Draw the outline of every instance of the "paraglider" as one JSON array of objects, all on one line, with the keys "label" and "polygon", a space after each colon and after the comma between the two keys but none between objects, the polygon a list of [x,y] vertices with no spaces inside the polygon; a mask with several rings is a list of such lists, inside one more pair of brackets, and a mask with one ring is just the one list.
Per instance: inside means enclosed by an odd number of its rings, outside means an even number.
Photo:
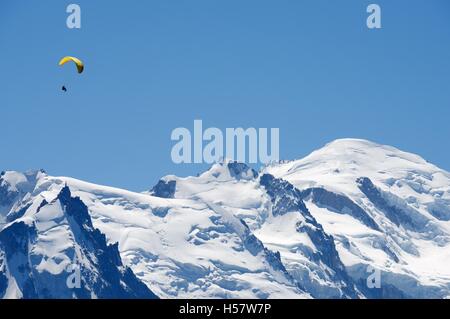
[{"label": "paraglider", "polygon": [[[79,59],[75,57],[69,56],[64,56],[59,62],[59,66],[62,66],[69,62],[73,62],[76,65],[77,71],[80,75],[84,70],[84,63]],[[63,85],[61,89],[62,89],[63,92],[67,92],[67,89],[65,85]]]},{"label": "paraglider", "polygon": [[72,61],[73,62],[75,63],[78,73],[80,74],[83,72],[84,68],[84,64],[82,61],[75,57],[69,56],[64,56],[59,62],[59,66],[62,66],[68,62]]}]

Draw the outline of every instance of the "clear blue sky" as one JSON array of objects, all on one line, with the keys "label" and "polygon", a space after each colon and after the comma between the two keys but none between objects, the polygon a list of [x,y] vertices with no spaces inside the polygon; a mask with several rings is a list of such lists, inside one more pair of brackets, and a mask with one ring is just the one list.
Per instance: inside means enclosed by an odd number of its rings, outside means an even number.
[{"label": "clear blue sky", "polygon": [[[206,167],[199,165],[176,165],[171,162],[170,132],[181,125],[192,129],[194,119],[202,119],[205,127],[280,127],[280,156],[285,159],[298,158],[336,138],[355,137],[368,139],[416,153],[445,169],[450,170],[450,2],[446,0],[415,1],[411,0],[334,1],[240,0],[102,1],[72,0],[82,7],[82,30],[70,30],[65,26],[67,1],[0,0],[0,55],[2,63],[0,73],[0,170],[45,168],[51,175],[67,175],[97,183],[138,190],[149,189],[161,176],[171,173],[179,175],[195,174]],[[375,31],[366,29],[366,6],[373,2],[381,4],[383,29]],[[64,55],[78,56],[85,61],[87,71],[79,77],[71,67],[58,68],[57,62]],[[67,94],[60,92],[62,83],[70,86]]]}]

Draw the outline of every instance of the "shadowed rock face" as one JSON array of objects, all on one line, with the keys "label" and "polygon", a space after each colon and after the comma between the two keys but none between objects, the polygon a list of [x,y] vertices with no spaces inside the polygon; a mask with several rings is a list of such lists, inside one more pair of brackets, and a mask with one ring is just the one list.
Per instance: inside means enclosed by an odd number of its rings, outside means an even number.
[{"label": "shadowed rock face", "polygon": [[32,278],[33,270],[29,262],[29,242],[34,239],[36,235],[35,228],[26,224],[23,222],[17,222],[4,229],[0,233],[0,247],[2,247],[5,253],[5,265],[8,265],[10,276],[14,277],[17,285],[20,285],[23,298],[30,299],[39,297],[35,286],[35,282]]},{"label": "shadowed rock face", "polygon": [[303,199],[310,198],[316,204],[320,207],[324,207],[329,209],[334,212],[341,214],[347,214],[355,218],[360,221],[367,226],[375,230],[380,230],[380,229],[376,222],[359,206],[346,196],[334,193],[327,190],[323,188],[309,188],[301,192]]},{"label": "shadowed rock face", "polygon": [[[40,206],[37,213],[44,211],[46,215],[54,213],[62,226],[58,230],[68,232],[73,240],[68,248],[61,250],[64,255],[76,260],[75,265],[79,267],[81,283],[80,287],[70,289],[67,284],[67,279],[70,273],[65,271],[54,274],[45,269],[40,269],[40,265],[49,257],[44,255],[40,255],[36,248],[43,244],[42,240],[50,238],[52,229],[45,229],[46,225],[41,225],[39,219],[30,224],[20,220],[12,223],[0,232],[0,251],[4,251],[4,258],[0,257],[0,263],[8,266],[10,276],[14,278],[22,294],[22,298],[28,299],[43,298],[90,298],[94,297],[101,298],[157,298],[143,283],[139,281],[130,269],[123,266],[117,244],[108,245],[104,234],[94,228],[86,206],[79,198],[72,197],[69,187],[65,186],[54,201],[50,203],[44,201]],[[0,265],[0,287],[5,285],[5,271],[1,271],[4,267]],[[57,211],[62,208],[62,213]]]},{"label": "shadowed rock face", "polygon": [[387,202],[385,198],[382,197],[381,193],[374,185],[370,179],[365,177],[362,177],[357,180],[358,187],[376,207],[384,212],[386,216],[395,224],[398,226],[403,222],[411,225],[413,222],[411,218],[400,210]]},{"label": "shadowed rock face", "polygon": [[301,192],[296,189],[293,185],[281,179],[275,179],[272,175],[268,174],[264,174],[260,180],[261,185],[265,187],[266,190],[274,205],[272,209],[273,216],[283,215],[289,212],[298,211],[305,215],[306,218],[312,221],[313,217],[309,213],[303,201],[301,196]]},{"label": "shadowed rock face", "polygon": [[25,195],[32,192],[35,187],[39,177],[46,174],[44,170],[39,170],[35,171],[30,171],[25,173],[11,172],[0,172],[0,224],[4,219],[8,222],[15,219],[15,217],[25,212],[19,208],[17,211],[11,211],[15,206],[21,202]]},{"label": "shadowed rock face", "polygon": [[280,254],[277,252],[275,253],[266,248],[263,244],[256,236],[252,234],[249,228],[245,222],[241,219],[241,223],[245,226],[246,230],[244,234],[243,245],[244,243],[245,248],[255,256],[258,254],[263,253],[268,263],[274,270],[282,272],[288,279],[292,280],[292,276],[290,275],[281,261]]},{"label": "shadowed rock face", "polygon": [[[261,185],[264,186],[273,204],[272,212],[274,216],[281,215],[291,212],[299,212],[305,218],[305,222],[299,222],[296,226],[297,231],[301,233],[306,233],[317,249],[317,252],[312,252],[305,249],[304,254],[309,256],[309,258],[317,263],[322,263],[329,267],[333,273],[328,279],[333,282],[338,284],[340,291],[328,297],[337,298],[352,298],[358,296],[353,283],[347,274],[344,266],[339,256],[335,246],[333,237],[325,233],[322,227],[309,212],[302,199],[302,193],[291,184],[281,179],[278,179],[269,174],[264,174],[260,180]],[[306,290],[317,296],[319,293],[314,290],[318,288],[308,283],[303,280]]]},{"label": "shadowed rock face", "polygon": [[[426,218],[404,203],[401,208],[399,204],[395,204],[389,200],[389,196],[375,186],[369,178],[365,177],[357,178],[357,184],[359,188],[375,206],[378,209],[383,212],[385,216],[397,226],[402,225],[407,228],[417,230],[421,230],[425,227],[427,222]],[[396,198],[397,203],[401,203],[403,201]],[[389,195],[393,198],[395,196]]]},{"label": "shadowed rock face", "polygon": [[6,263],[4,253],[2,249],[2,247],[0,247],[0,296],[4,296],[5,293],[8,285],[8,278],[6,272]]},{"label": "shadowed rock face", "polygon": [[256,178],[259,174],[254,170],[244,163],[234,162],[230,162],[227,164],[228,170],[229,168],[230,175],[238,180],[242,178]]},{"label": "shadowed rock face", "polygon": [[160,180],[152,189],[150,192],[153,196],[164,198],[174,198],[175,193],[176,189],[176,181],[168,181]]},{"label": "shadowed rock face", "polygon": [[6,215],[14,202],[17,198],[19,194],[20,193],[16,190],[12,190],[10,189],[10,185],[8,183],[4,178],[5,172],[0,173],[0,218],[1,216],[2,215]]}]

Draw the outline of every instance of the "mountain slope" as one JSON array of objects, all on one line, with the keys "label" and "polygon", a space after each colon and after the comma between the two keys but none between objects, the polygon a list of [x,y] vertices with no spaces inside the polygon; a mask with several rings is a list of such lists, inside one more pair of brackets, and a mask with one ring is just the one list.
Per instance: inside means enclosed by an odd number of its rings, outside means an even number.
[{"label": "mountain slope", "polygon": [[171,193],[169,197],[188,199],[208,203],[213,203],[223,211],[229,212],[244,222],[255,235],[268,249],[278,252],[281,261],[294,281],[314,297],[333,298],[355,297],[357,295],[352,282],[348,277],[335,249],[333,241],[311,215],[303,203],[299,193],[287,182],[275,179],[269,175],[260,176],[243,163],[226,162],[221,164],[216,164],[209,170],[197,177],[178,178],[174,176],[167,176],[153,189],[152,194],[163,193],[162,185],[166,185],[175,191]]}]

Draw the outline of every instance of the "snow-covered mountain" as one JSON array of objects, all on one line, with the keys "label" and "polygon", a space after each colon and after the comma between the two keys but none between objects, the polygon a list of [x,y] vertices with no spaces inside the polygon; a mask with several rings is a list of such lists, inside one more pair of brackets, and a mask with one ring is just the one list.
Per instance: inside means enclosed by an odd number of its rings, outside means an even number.
[{"label": "snow-covered mountain", "polygon": [[[138,193],[89,183],[66,177],[52,177],[42,171],[26,173],[4,172],[0,178],[0,297],[8,298],[73,297],[113,297],[208,298],[386,298],[394,297],[443,298],[450,296],[450,174],[427,162],[418,156],[363,140],[346,139],[335,141],[301,160],[272,164],[257,172],[244,164],[228,161],[214,165],[207,171],[195,177],[164,176],[149,192]],[[79,289],[67,288],[67,265],[80,264],[82,283]],[[378,274],[379,286],[368,286],[368,277]]]},{"label": "snow-covered mountain", "polygon": [[349,274],[363,291],[367,275],[367,268],[370,266],[381,271],[381,290],[365,291],[368,297],[433,297],[438,298],[450,296],[450,195],[450,174],[429,163],[420,157],[394,148],[356,139],[341,139],[331,143],[300,160],[268,167],[264,171],[289,182],[302,192],[304,201],[310,212],[334,239],[341,259]]},{"label": "snow-covered mountain", "polygon": [[[79,198],[72,196],[68,186],[63,186],[55,197],[41,193],[33,198],[29,192],[21,199],[24,189],[32,190],[30,186],[44,176],[42,172],[24,175],[11,173],[2,174],[1,189],[13,199],[15,193],[18,200],[6,218],[10,223],[3,227],[0,233],[0,296],[7,298],[156,298],[149,288],[136,278],[131,269],[123,265],[117,245],[107,245],[106,238],[99,230],[94,228],[87,208]],[[11,183],[6,182],[9,178]]]}]

